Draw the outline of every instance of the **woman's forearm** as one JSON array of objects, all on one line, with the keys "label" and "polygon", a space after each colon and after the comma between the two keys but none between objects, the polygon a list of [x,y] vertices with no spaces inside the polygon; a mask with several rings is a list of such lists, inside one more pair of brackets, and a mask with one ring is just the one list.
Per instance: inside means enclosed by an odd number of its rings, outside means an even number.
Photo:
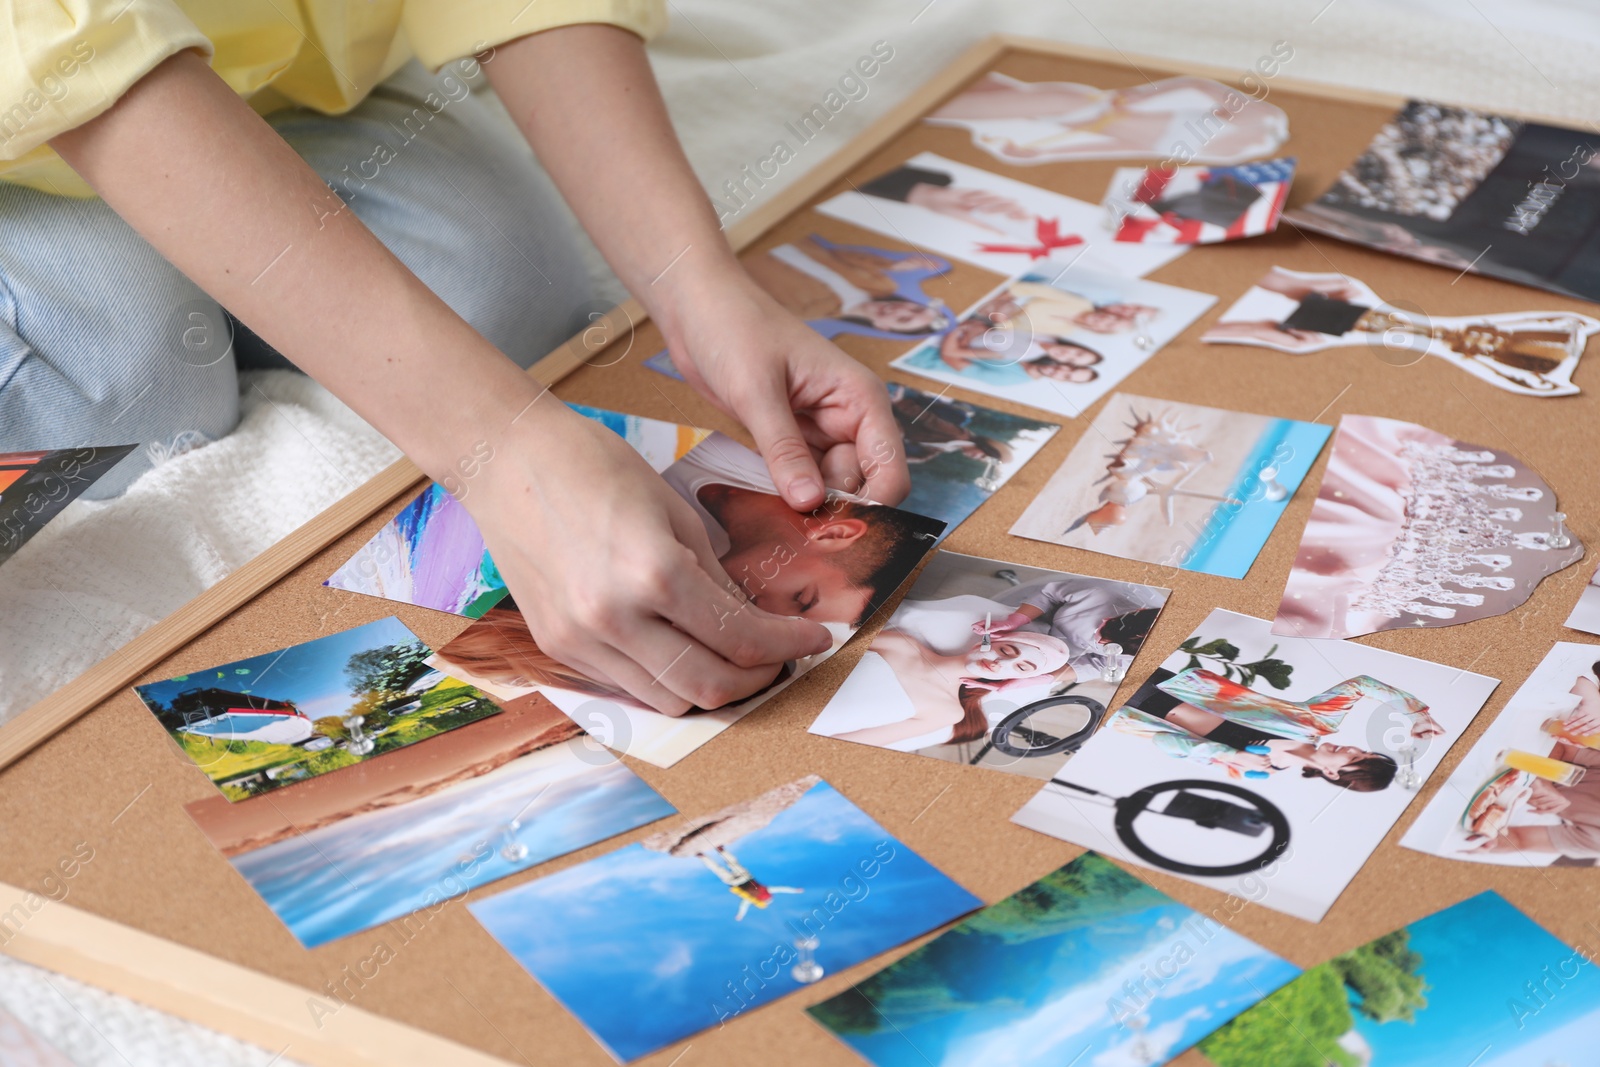
[{"label": "woman's forearm", "polygon": [[635,35],[613,26],[582,24],[541,32],[497,48],[493,60],[483,64],[494,87],[562,193],[617,274],[672,340],[679,325],[680,309],[742,275],[709,200],[677,140],[642,43]]},{"label": "woman's forearm", "polygon": [[449,477],[456,463],[534,404],[521,429],[566,414],[556,404],[535,404],[543,389],[457,316],[377,240],[307,164],[194,53],[181,53],[154,69],[106,113],[55,139],[52,145],[127,222],[180,270],[256,333],[345,401],[436,478]]}]

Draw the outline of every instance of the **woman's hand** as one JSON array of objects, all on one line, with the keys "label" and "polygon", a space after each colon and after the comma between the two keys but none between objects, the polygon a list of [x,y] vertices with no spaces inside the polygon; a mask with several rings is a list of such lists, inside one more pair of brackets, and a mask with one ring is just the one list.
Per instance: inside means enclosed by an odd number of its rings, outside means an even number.
[{"label": "woman's hand", "polygon": [[1336,273],[1293,273],[1275,267],[1257,283],[1258,287],[1273,291],[1301,302],[1313,293],[1330,299],[1353,302],[1365,299],[1365,295],[1348,276]]},{"label": "woman's hand", "polygon": [[1290,352],[1309,352],[1326,346],[1330,340],[1327,335],[1300,329],[1285,329],[1274,323],[1263,321],[1237,321],[1233,322],[1218,322],[1204,332],[1204,340],[1214,342],[1256,343]]},{"label": "woman's hand", "polygon": [[750,430],[781,495],[796,510],[809,511],[824,503],[824,486],[892,505],[901,501],[910,489],[902,437],[882,382],[873,373],[813,331],[764,292],[735,263],[732,270],[694,281],[679,291],[685,295],[658,314],[675,366],[700,393]]},{"label": "woman's hand", "polygon": [[832,640],[820,624],[770,615],[751,604],[718,564],[699,516],[611,430],[571,412],[546,393],[493,442],[494,452],[462,496],[541,650],[598,680],[613,684],[658,711],[677,716],[694,707],[714,708],[749,695],[771,683],[784,662],[826,650]]}]

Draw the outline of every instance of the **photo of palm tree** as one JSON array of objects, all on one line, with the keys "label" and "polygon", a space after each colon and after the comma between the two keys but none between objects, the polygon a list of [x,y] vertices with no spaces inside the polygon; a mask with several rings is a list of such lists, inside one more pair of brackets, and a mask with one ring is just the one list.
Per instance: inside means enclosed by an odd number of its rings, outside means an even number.
[{"label": "photo of palm tree", "polygon": [[1291,979],[1298,969],[1206,916],[1180,904],[1096,854],[1090,852],[980,912],[850,990],[807,1009],[814,1019],[876,1067],[1004,1063],[1013,1067],[1133,1067],[1163,1063]]},{"label": "photo of palm tree", "polygon": [[1540,1067],[1593,1062],[1594,1037],[1600,1033],[1600,976],[1582,951],[1566,945],[1490,890],[1315,966],[1200,1044],[1201,1051],[1218,1067]]}]

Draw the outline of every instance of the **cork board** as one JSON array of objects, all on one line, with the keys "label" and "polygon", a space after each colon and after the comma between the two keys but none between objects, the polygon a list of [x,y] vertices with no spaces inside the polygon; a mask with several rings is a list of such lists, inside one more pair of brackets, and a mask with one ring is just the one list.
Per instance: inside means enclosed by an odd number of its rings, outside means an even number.
[{"label": "cork board", "polygon": [[[304,951],[191,823],[182,808],[214,788],[168,741],[132,692],[123,689],[0,774],[0,882],[52,895],[73,908],[258,973],[273,990],[303,989],[307,1003],[275,994],[248,1023],[209,1009],[203,987],[186,1013],[264,1042],[287,1033],[285,1055],[319,1063],[372,1062],[354,1046],[294,1041],[315,1022],[311,1004],[330,982],[344,984],[354,1013],[380,1030],[391,1019],[508,1063],[609,1064],[602,1049],[473,921],[461,901],[441,909],[407,936],[387,926]],[[1554,485],[1576,536],[1589,541],[1600,527],[1589,457],[1600,452],[1600,385],[1579,367],[1580,396],[1545,401],[1503,393],[1434,358],[1397,367],[1360,348],[1297,357],[1261,349],[1199,345],[1198,334],[1270,266],[1344,272],[1434,315],[1543,309],[1588,311],[1580,302],[1283,229],[1271,237],[1194,250],[1149,277],[1219,295],[1217,306],[1122,384],[1126,392],[1333,424],[1345,412],[1415,420],[1451,436],[1513,451]],[[1001,898],[1079,854],[1080,848],[1011,825],[1008,817],[1038,789],[1033,781],[808,735],[805,728],[866,647],[860,638],[768,705],[670,770],[635,763],[635,770],[687,815],[711,810],[808,773],[819,773],[907,844],[987,902]],[[1600,881],[1581,869],[1520,870],[1449,862],[1398,848],[1399,835],[1554,641],[1580,637],[1562,625],[1593,563],[1582,563],[1547,580],[1516,614],[1443,629],[1379,633],[1361,642],[1501,678],[1491,702],[1321,924],[1247,905],[1233,927],[1304,967],[1490,887],[1568,942],[1594,942],[1584,918],[1600,911]],[[1244,581],[1171,570],[1011,537],[1006,532],[1100,409],[1065,426],[1037,458],[946,540],[948,550],[1118,579],[1171,585],[1175,592],[1130,677],[1137,682],[1215,607],[1272,617],[1326,458],[1318,463]],[[1008,167],[974,148],[964,131],[905,122],[975,74],[991,67],[1025,80],[1069,79],[1114,88],[1180,72],[1237,80],[1243,72],[1205,71],[1037,42],[1006,40],[981,44],[937,84],[843,152],[843,176],[805,194],[814,203],[925,150],[1098,203],[1117,162]],[[212,629],[151,667],[139,680],[160,679],[394,614],[431,644],[449,640],[465,620],[327,589],[319,584],[409,498],[408,490]],[[850,1065],[860,1061],[801,1012],[910,950],[908,945],[641,1061],[650,1065],[758,1062]],[[1291,207],[1317,197],[1379,127],[1397,101],[1294,84],[1285,76],[1271,81],[1271,99],[1290,115],[1292,137],[1283,151],[1301,160]],[[564,399],[746,435],[686,387],[640,366],[661,345],[658,331],[647,323],[625,333],[557,388]],[[789,204],[751,246],[757,250],[814,232],[838,240],[894,244]],[[992,286],[996,277],[961,263],[928,290],[961,309]],[[926,383],[884,369],[905,344],[845,336],[840,346],[889,378],[926,388]],[[469,901],[609,851],[648,832],[642,829],[473,892]],[[93,977],[84,959],[110,951],[85,942],[29,952],[35,961]],[[1136,873],[1183,903],[1209,910],[1219,902],[1214,892],[1144,869]],[[139,996],[141,959],[116,960],[119,991]],[[87,844],[94,856],[64,880],[59,863]],[[392,957],[358,984],[350,973],[371,973],[380,942]],[[27,927],[8,950],[29,945]]]}]

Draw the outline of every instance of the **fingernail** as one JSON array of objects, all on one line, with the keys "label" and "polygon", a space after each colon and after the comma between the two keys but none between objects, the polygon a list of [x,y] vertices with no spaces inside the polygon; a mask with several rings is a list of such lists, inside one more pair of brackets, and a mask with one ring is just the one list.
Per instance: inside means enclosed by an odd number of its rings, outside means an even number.
[{"label": "fingernail", "polygon": [[820,495],[822,491],[819,483],[815,480],[808,477],[802,477],[789,482],[789,492],[794,499],[803,501],[810,500]]}]

